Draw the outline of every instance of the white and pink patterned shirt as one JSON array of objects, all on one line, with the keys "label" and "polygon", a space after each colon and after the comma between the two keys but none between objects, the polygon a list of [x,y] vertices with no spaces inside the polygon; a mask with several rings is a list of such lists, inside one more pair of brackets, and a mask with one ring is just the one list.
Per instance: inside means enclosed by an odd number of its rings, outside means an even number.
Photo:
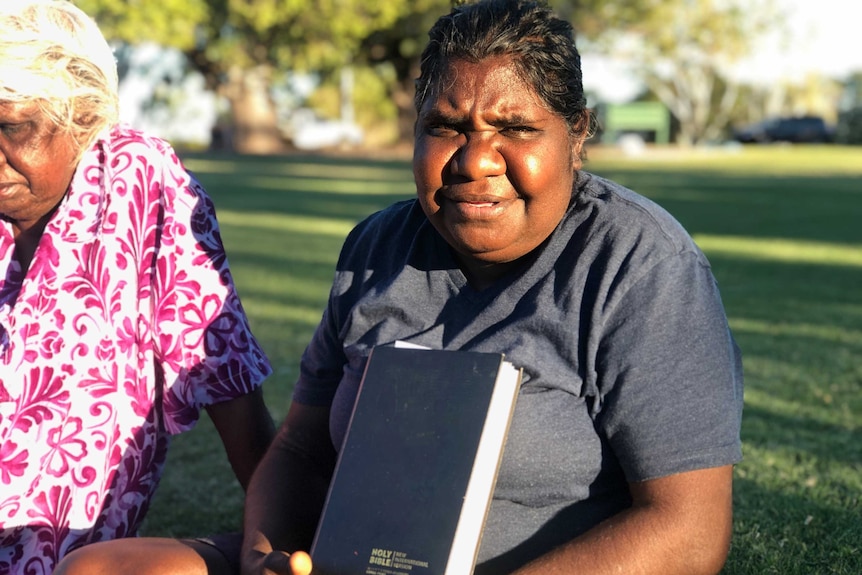
[{"label": "white and pink patterned shirt", "polygon": [[272,369],[252,335],[231,278],[212,203],[198,183],[190,177],[166,142],[118,127],[84,154],[69,190],[45,230],[29,269],[23,275],[15,256],[11,224],[0,218],[0,573],[47,575],[66,551],[85,543],[135,535],[162,472],[170,435],[193,428],[203,406],[235,398],[257,388]]}]

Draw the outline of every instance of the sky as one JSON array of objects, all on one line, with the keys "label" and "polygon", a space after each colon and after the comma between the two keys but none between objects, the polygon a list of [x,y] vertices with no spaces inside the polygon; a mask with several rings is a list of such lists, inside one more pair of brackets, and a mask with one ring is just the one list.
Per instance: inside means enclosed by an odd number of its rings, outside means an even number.
[{"label": "sky", "polygon": [[[746,82],[769,84],[780,80],[801,81],[809,72],[818,72],[826,76],[841,80],[853,72],[862,71],[862,0],[775,0],[787,19],[787,37],[782,39],[775,35],[763,38],[760,45],[754,53],[736,66],[732,74],[738,79]],[[584,88],[597,93],[604,101],[625,102],[638,95],[642,87],[626,72],[624,64],[607,60],[590,54],[583,54]],[[758,0],[752,0],[749,5],[755,4]]]},{"label": "sky", "polygon": [[743,78],[773,80],[779,78],[799,79],[811,71],[818,71],[826,76],[841,79],[856,71],[862,72],[862,3],[857,0],[777,0],[786,12],[789,41],[782,42],[774,37],[766,40],[762,46],[739,71]]}]

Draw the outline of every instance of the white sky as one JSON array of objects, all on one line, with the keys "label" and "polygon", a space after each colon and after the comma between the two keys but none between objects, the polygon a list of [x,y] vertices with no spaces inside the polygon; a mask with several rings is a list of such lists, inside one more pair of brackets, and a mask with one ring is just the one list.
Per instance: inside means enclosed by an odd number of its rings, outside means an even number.
[{"label": "white sky", "polygon": [[[768,84],[783,79],[799,81],[812,71],[841,80],[856,71],[862,72],[862,0],[775,0],[787,17],[787,36],[781,39],[777,34],[762,39],[762,44],[753,55],[737,65],[734,76],[743,81]],[[603,100],[623,103],[640,94],[640,86],[626,71],[625,64],[612,62],[586,53],[583,58],[584,81],[586,90],[598,93]],[[756,4],[757,0],[752,0],[749,5]]]},{"label": "white sky", "polygon": [[862,3],[858,0],[778,0],[778,4],[785,9],[789,38],[782,41],[774,37],[766,40],[764,47],[751,57],[750,62],[740,68],[740,77],[750,80],[762,79],[768,81],[781,78],[798,79],[813,71],[841,80],[854,71],[862,71]]}]

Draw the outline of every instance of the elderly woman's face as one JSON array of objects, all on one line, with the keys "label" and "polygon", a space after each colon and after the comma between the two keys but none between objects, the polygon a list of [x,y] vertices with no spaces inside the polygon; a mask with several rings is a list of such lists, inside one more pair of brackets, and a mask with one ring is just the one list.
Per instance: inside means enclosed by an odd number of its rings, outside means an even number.
[{"label": "elderly woman's face", "polygon": [[419,201],[432,224],[461,256],[462,264],[474,273],[516,260],[533,250],[549,236],[563,217],[569,203],[579,162],[576,145],[563,118],[546,108],[531,87],[520,80],[508,57],[495,57],[477,63],[459,60],[450,63],[436,92],[430,95],[419,112],[415,140],[413,167]]},{"label": "elderly woman's face", "polygon": [[57,205],[65,194],[75,169],[76,146],[72,137],[64,132],[57,132],[53,124],[40,110],[36,103],[22,103],[0,102],[0,214],[10,219],[19,230],[25,229],[45,218]]}]

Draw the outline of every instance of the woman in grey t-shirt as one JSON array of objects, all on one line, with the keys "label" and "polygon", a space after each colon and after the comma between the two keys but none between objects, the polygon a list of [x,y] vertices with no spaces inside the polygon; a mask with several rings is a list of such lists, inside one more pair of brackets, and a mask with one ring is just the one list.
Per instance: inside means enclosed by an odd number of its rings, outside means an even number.
[{"label": "woman in grey t-shirt", "polygon": [[487,0],[455,9],[432,28],[417,83],[414,170],[418,198],[394,205],[362,221],[344,243],[327,309],[304,355],[291,409],[275,443],[255,475],[247,500],[244,567],[257,574],[265,563],[278,573],[288,554],[309,548],[369,349],[401,339],[433,348],[502,352],[525,373],[479,555],[476,573],[715,573],[723,567],[730,541],[732,465],[741,458],[739,431],[742,403],[742,369],[708,262],[682,227],[660,207],[631,191],[581,170],[580,152],[592,124],[583,94],[579,61],[569,25],[531,2]]}]

